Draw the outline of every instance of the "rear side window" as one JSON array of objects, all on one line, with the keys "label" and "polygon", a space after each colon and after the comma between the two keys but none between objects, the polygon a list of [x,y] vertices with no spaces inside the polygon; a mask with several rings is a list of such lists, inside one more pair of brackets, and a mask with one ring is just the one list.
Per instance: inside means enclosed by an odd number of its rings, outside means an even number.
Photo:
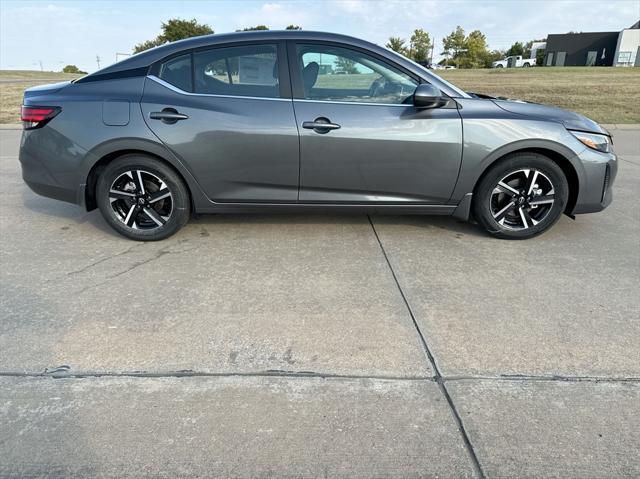
[{"label": "rear side window", "polygon": [[162,64],[160,71],[159,78],[182,90],[189,92],[192,91],[191,72],[191,54],[186,54],[172,59]]},{"label": "rear side window", "polygon": [[196,93],[241,96],[275,98],[279,97],[279,84],[277,54],[277,46],[268,44],[220,48],[204,51],[194,52],[194,87]]}]

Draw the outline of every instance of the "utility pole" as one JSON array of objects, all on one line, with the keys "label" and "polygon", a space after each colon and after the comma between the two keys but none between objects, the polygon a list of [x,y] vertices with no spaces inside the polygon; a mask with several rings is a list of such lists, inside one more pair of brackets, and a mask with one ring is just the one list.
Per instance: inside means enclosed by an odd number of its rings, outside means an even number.
[{"label": "utility pole", "polygon": [[96,57],[96,58],[98,69],[100,69],[100,58],[97,54]]},{"label": "utility pole", "polygon": [[40,67],[40,70],[42,73],[43,69],[43,65],[42,60],[39,60],[38,62]]},{"label": "utility pole", "polygon": [[121,56],[122,57],[127,57],[132,55],[129,53],[124,53],[116,52],[115,57],[115,61],[118,62]]}]

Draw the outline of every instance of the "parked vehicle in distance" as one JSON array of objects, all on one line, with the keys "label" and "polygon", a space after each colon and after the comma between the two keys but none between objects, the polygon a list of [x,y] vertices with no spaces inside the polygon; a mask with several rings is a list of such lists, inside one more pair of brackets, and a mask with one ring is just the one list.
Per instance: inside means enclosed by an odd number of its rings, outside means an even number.
[{"label": "parked vehicle in distance", "polygon": [[24,180],[36,193],[81,205],[88,210],[98,208],[115,231],[135,240],[162,240],[179,230],[193,213],[286,212],[318,211],[449,215],[463,219],[473,218],[487,231],[500,238],[527,239],[549,229],[563,213],[570,215],[600,211],[610,203],[617,164],[609,132],[580,114],[546,106],[467,93],[406,58],[368,42],[341,35],[304,31],[268,31],[201,36],[151,49],[72,82],[34,87],[25,91],[22,112],[24,129],[19,155]]},{"label": "parked vehicle in distance", "polygon": [[429,67],[429,69],[440,70],[448,70],[455,69],[457,68],[453,65],[447,65],[435,64],[431,64]]},{"label": "parked vehicle in distance", "polygon": [[517,68],[521,67],[526,68],[531,67],[536,65],[536,58],[524,58],[521,56],[509,56],[502,60],[494,61],[492,64],[492,68],[511,68],[515,67]]}]

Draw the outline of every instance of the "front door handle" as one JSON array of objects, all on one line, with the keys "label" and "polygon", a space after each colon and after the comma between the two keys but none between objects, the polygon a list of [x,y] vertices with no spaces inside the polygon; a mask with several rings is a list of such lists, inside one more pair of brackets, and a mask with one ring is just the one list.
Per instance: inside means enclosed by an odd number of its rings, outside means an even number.
[{"label": "front door handle", "polygon": [[159,112],[150,112],[150,118],[156,120],[160,120],[167,124],[173,124],[180,120],[184,120],[189,118],[187,115],[180,113],[176,110],[172,108],[166,108]]},{"label": "front door handle", "polygon": [[338,124],[332,123],[328,118],[324,117],[320,117],[312,121],[304,121],[301,126],[306,129],[313,129],[316,133],[323,134],[327,133],[332,130],[340,129],[342,127]]}]

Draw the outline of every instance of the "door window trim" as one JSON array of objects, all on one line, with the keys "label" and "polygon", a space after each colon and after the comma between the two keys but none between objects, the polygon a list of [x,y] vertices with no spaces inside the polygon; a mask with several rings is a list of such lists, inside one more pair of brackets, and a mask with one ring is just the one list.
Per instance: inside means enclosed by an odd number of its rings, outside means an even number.
[{"label": "door window trim", "polygon": [[[411,78],[419,84],[426,83],[431,83],[422,77],[408,70],[402,66],[375,52],[362,48],[348,44],[330,41],[312,40],[301,40],[287,40],[287,51],[290,69],[292,94],[292,98],[296,101],[300,101],[318,103],[323,103],[357,105],[382,106],[410,107],[412,104],[361,102],[352,102],[336,100],[315,100],[305,98],[302,77],[302,66],[298,57],[296,45],[308,45],[331,46],[359,52],[372,57],[386,65],[396,69]],[[445,92],[442,92],[443,96],[450,98]]]},{"label": "door window trim", "polygon": [[291,102],[292,98],[268,97],[233,95],[217,94],[201,93],[187,92],[165,81],[153,74],[150,74],[145,77],[175,92],[186,96],[203,97],[231,98],[240,99],[270,100],[273,101],[284,101]]},{"label": "door window trim", "polygon": [[[176,92],[191,96],[219,97],[230,98],[246,98],[273,100],[280,100],[291,101],[292,97],[291,83],[288,62],[288,54],[285,40],[264,40],[260,41],[252,40],[253,41],[228,42],[217,44],[201,46],[196,48],[188,49],[173,53],[155,62],[149,69],[147,77]],[[202,93],[195,93],[194,89],[195,71],[194,54],[204,51],[227,48],[253,46],[257,46],[272,45],[276,45],[276,56],[278,64],[278,73],[279,97],[264,97],[245,95],[233,95]],[[191,87],[192,91],[187,92],[159,78],[160,70],[162,65],[176,57],[182,56],[188,54],[191,56]]]}]

